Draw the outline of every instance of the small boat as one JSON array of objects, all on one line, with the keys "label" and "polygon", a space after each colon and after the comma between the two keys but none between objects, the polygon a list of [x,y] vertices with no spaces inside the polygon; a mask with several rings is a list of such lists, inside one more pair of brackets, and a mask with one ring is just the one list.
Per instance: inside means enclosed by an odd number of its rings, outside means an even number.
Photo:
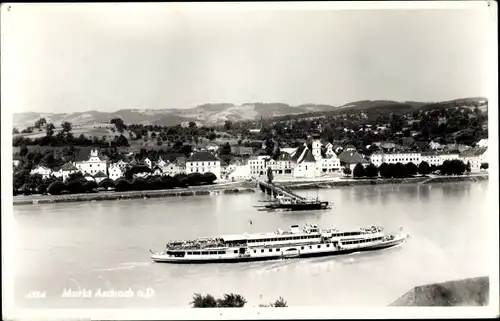
[{"label": "small boat", "polygon": [[289,231],[284,231],[280,229],[273,233],[230,235],[225,236],[178,241],[173,241],[166,244],[166,249],[160,253],[151,251],[151,258],[154,262],[165,263],[230,263],[254,261],[294,259],[313,257],[343,255],[357,252],[372,251],[390,248],[404,243],[410,236],[401,230],[397,233],[385,233],[381,227],[373,226],[368,228],[364,228],[340,231],[335,228],[321,229],[315,224],[306,224],[301,230],[298,225],[292,225]]},{"label": "small boat", "polygon": [[303,210],[322,210],[331,208],[328,201],[321,201],[317,198],[313,199],[300,199],[284,196],[280,196],[282,197],[278,197],[276,201],[270,204],[263,206],[267,209],[271,210],[278,209],[289,210],[294,211],[294,210],[298,211]]}]

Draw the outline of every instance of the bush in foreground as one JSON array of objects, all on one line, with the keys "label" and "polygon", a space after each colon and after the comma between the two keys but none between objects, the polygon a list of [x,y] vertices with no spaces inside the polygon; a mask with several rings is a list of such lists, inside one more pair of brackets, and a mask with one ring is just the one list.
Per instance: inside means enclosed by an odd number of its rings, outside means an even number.
[{"label": "bush in foreground", "polygon": [[[215,297],[209,294],[205,295],[195,293],[193,297],[193,301],[191,303],[194,308],[211,308],[244,307],[247,302],[245,298],[239,294],[230,293],[228,294],[224,294],[223,298],[216,299]],[[281,297],[277,300],[269,304],[265,305],[262,304],[258,307],[287,307],[287,302]]]}]

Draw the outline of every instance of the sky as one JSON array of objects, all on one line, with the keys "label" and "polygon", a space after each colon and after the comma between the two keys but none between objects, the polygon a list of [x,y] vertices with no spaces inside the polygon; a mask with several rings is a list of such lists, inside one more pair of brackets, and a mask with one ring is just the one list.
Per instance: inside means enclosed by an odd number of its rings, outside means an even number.
[{"label": "sky", "polygon": [[87,4],[77,5],[44,5],[12,4],[9,11],[2,5],[2,96],[2,106],[16,112],[72,112],[94,110],[112,112],[121,109],[136,109],[190,108],[205,103],[283,102],[292,105],[308,103],[339,105],[354,101],[380,99],[396,100],[435,101],[465,97],[488,96],[488,84],[492,76],[491,59],[491,29],[497,22],[486,5],[464,10],[292,10],[283,5],[280,10],[246,9],[242,6],[195,7],[156,3],[142,4]]}]

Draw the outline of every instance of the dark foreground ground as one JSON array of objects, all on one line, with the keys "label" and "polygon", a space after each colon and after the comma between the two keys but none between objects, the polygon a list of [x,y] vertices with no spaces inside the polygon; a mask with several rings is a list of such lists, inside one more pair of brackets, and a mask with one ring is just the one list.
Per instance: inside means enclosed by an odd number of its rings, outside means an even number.
[{"label": "dark foreground ground", "polygon": [[417,286],[389,305],[391,306],[425,306],[429,307],[434,306],[485,306],[489,304],[489,277],[479,277],[426,285]]}]

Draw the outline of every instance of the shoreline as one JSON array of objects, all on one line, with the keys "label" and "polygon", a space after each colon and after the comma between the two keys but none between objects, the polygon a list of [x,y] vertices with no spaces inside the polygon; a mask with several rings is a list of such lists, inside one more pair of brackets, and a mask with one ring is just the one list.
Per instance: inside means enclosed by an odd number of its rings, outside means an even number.
[{"label": "shoreline", "polygon": [[487,174],[476,175],[448,176],[434,176],[403,178],[395,178],[385,179],[381,178],[371,179],[367,178],[357,179],[310,181],[306,181],[294,182],[290,181],[276,182],[276,184],[292,190],[301,189],[310,189],[333,188],[373,185],[416,184],[421,185],[445,183],[470,182],[484,181],[489,179]]},{"label": "shoreline", "polygon": [[[13,206],[20,205],[60,203],[95,201],[118,200],[148,198],[191,196],[229,194],[254,193],[258,191],[257,182],[238,182],[229,184],[198,186],[187,188],[183,188],[160,190],[130,191],[122,192],[108,191],[96,193],[73,194],[61,195],[40,195],[18,196],[13,196]],[[384,179],[380,178],[374,179],[348,179],[340,180],[336,179],[309,181],[289,181],[275,182],[279,185],[294,190],[300,189],[304,190],[309,189],[336,188],[371,185],[408,184],[432,184],[441,183],[474,182],[488,180],[488,174],[479,174],[481,175],[459,176],[419,177]]]}]

